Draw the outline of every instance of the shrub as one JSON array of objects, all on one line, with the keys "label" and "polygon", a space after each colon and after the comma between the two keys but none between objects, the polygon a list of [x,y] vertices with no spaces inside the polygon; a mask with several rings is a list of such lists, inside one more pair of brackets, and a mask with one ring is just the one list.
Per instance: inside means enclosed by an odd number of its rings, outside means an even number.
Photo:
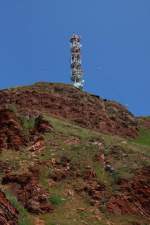
[{"label": "shrub", "polygon": [[24,130],[26,132],[28,132],[34,128],[35,124],[35,118],[34,117],[30,118],[24,116],[24,117],[21,118],[21,122]]},{"label": "shrub", "polygon": [[13,112],[16,113],[17,113],[17,109],[15,104],[10,104],[7,106],[7,110],[8,109]]},{"label": "shrub", "polygon": [[58,195],[52,195],[49,199],[52,204],[57,206],[61,204],[66,200],[62,198]]}]

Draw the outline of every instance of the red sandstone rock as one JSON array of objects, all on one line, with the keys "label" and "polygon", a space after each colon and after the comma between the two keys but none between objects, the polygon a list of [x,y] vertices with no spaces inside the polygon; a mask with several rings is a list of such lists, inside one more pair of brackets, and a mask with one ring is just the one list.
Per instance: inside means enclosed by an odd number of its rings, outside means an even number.
[{"label": "red sandstone rock", "polygon": [[29,146],[28,150],[33,152],[36,151],[42,151],[45,147],[45,142],[43,137],[38,137],[37,140],[35,140],[33,144],[30,146]]},{"label": "red sandstone rock", "polygon": [[35,118],[35,126],[33,130],[29,130],[27,135],[24,134],[22,125],[21,120],[14,112],[8,109],[4,109],[0,111],[0,150],[5,149],[12,149],[19,150],[24,146],[30,145],[29,149],[33,151],[41,150],[45,147],[45,143],[44,139],[41,135],[47,132],[52,132],[53,128],[49,122],[45,120],[42,116]]},{"label": "red sandstone rock", "polygon": [[40,213],[44,213],[52,211],[52,207],[48,200],[48,195],[46,191],[38,184],[38,173],[34,171],[31,171],[33,172],[16,175],[8,174],[7,175],[3,177],[2,182],[4,184],[8,184],[12,185],[12,188],[19,201],[23,204],[25,208],[27,208],[29,212],[36,213],[36,214]]},{"label": "red sandstone rock", "polygon": [[136,214],[148,217],[150,218],[150,167],[148,167],[137,173],[137,174],[134,178],[129,181],[123,181],[120,186],[120,193],[113,196],[112,196],[108,202],[107,206],[109,211],[116,214]]},{"label": "red sandstone rock", "polygon": [[0,225],[16,225],[20,224],[18,222],[18,213],[17,211],[11,204],[7,199],[4,193],[0,191]]},{"label": "red sandstone rock", "polygon": [[44,133],[53,131],[53,127],[52,126],[49,122],[50,121],[45,120],[41,114],[40,116],[38,116],[35,120],[35,127],[34,128],[35,132]]},{"label": "red sandstone rock", "polygon": [[6,109],[7,110],[1,110],[0,113],[0,148],[9,149],[14,149],[19,150],[20,147],[26,144],[26,141],[24,135],[22,134],[22,130],[19,119],[17,117],[15,113],[10,110]]},{"label": "red sandstone rock", "polygon": [[40,115],[41,113],[45,113],[62,118],[65,118],[83,127],[93,129],[101,132],[108,133],[116,134],[122,136],[127,136],[133,138],[138,135],[138,127],[137,120],[125,107],[120,104],[113,101],[105,101],[101,98],[97,98],[91,95],[81,91],[75,88],[70,85],[58,84],[39,83],[32,86],[24,88],[6,90],[0,91],[0,109],[8,105],[15,104],[18,111],[23,114],[30,115]]}]

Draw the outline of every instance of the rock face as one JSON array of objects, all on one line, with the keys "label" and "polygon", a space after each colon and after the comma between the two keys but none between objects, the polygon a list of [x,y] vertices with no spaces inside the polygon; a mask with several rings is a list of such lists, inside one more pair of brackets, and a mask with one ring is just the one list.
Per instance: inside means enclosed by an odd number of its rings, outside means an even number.
[{"label": "rock face", "polygon": [[20,123],[20,122],[15,114],[15,113],[10,110],[6,109],[0,111],[0,150],[1,148],[10,149],[14,149],[19,150],[19,147],[25,145],[25,139],[22,133],[22,129]]},{"label": "rock face", "polygon": [[119,180],[117,186],[118,192],[117,192],[113,195],[108,191],[106,185],[103,184],[98,181],[97,180],[95,175],[92,170],[87,170],[85,174],[84,175],[84,183],[77,190],[78,193],[83,193],[84,192],[88,194],[89,196],[90,203],[98,207],[105,206],[108,210],[108,212],[118,215],[124,215],[128,214],[133,215],[138,215],[150,219],[150,175],[149,177],[150,171],[150,167],[145,167],[147,168],[144,168],[140,171],[130,180]]},{"label": "rock face", "polygon": [[37,132],[41,133],[52,132],[53,131],[53,127],[52,126],[48,121],[44,119],[42,115],[38,116],[35,120],[35,124],[34,131]]},{"label": "rock face", "polygon": [[34,129],[29,130],[28,134],[26,136],[23,131],[23,126],[21,120],[21,118],[16,115],[16,113],[8,109],[4,109],[0,111],[0,150],[5,149],[19,150],[24,146],[30,145],[30,149],[34,151],[42,149],[45,147],[44,139],[42,136],[44,133],[53,131],[53,128],[49,122],[47,121],[40,115],[37,117],[32,119],[35,119],[35,124],[33,128]]},{"label": "rock face", "polygon": [[22,202],[23,206],[30,212],[38,214],[41,213],[46,213],[51,211],[52,209],[52,207],[48,200],[48,195],[44,189],[38,184],[38,176],[36,172],[35,171],[31,173],[26,173],[17,175],[13,174],[8,174],[5,176],[4,177],[2,181],[2,184],[10,184],[15,193],[15,194],[20,202]]},{"label": "rock face", "polygon": [[20,224],[18,222],[18,213],[17,211],[11,204],[7,199],[4,193],[0,191],[0,225],[16,225]]},{"label": "rock face", "polygon": [[123,181],[120,185],[120,192],[118,195],[112,196],[107,205],[109,211],[116,214],[136,214],[140,215],[145,216],[150,219],[150,175],[149,177],[150,171],[150,167],[146,167],[148,168],[145,168],[141,171],[130,181]]},{"label": "rock face", "polygon": [[28,115],[38,115],[42,113],[47,113],[47,114],[56,116],[61,118],[65,118],[83,127],[90,128],[102,132],[115,134],[123,136],[136,137],[138,133],[137,122],[136,118],[122,105],[112,101],[105,100],[81,91],[69,85],[48,83],[38,83],[32,86],[14,89],[4,90],[0,91],[0,108],[7,106],[15,106],[20,113]]}]

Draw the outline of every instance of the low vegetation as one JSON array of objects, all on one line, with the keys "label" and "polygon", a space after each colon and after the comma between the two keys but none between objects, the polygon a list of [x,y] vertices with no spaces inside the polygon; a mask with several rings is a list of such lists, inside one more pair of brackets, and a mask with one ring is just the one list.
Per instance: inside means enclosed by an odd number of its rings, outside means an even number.
[{"label": "low vegetation", "polygon": [[[12,171],[15,172],[26,171],[29,167],[34,166],[38,167],[40,171],[39,178],[39,182],[48,193],[50,202],[53,206],[54,210],[50,213],[38,215],[41,220],[44,221],[44,225],[128,225],[133,225],[137,224],[148,225],[148,220],[139,216],[123,215],[114,216],[113,214],[108,213],[106,205],[109,196],[117,194],[119,190],[118,182],[122,179],[132,179],[138,170],[150,165],[149,154],[150,134],[146,133],[148,131],[141,131],[139,138],[134,141],[124,139],[117,136],[106,135],[80,127],[63,120],[45,115],[45,118],[51,123],[54,128],[54,131],[44,135],[45,147],[41,152],[30,152],[25,148],[18,152],[9,150],[1,152],[0,160],[4,162],[7,160],[12,167]],[[98,206],[91,204],[91,196],[85,192],[81,190],[85,183],[84,176],[87,170],[94,171],[96,182],[104,185],[107,191],[107,195],[101,200],[102,204]],[[35,225],[35,221],[36,215],[29,213],[9,190],[9,188],[5,187],[5,192],[7,197],[20,213],[19,225]],[[113,167],[114,171],[110,172],[105,170],[103,163],[96,158],[101,153],[103,152],[109,164]],[[35,121],[24,118],[22,121],[25,130],[33,129]],[[67,175],[65,174],[58,180],[52,179],[57,171],[62,172],[68,165]],[[63,164],[67,161],[68,164]]]},{"label": "low vegetation", "polygon": [[7,198],[16,209],[18,210],[19,214],[19,225],[33,225],[33,219],[32,217],[27,211],[21,204],[22,203],[18,202],[17,198],[9,191],[5,191],[7,190],[3,191],[5,192]]}]

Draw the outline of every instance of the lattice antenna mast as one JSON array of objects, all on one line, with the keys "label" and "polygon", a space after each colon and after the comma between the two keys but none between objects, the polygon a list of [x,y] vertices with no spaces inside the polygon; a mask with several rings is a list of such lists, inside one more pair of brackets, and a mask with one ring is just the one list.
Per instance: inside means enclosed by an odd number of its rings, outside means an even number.
[{"label": "lattice antenna mast", "polygon": [[83,89],[84,84],[83,75],[82,65],[81,58],[81,51],[80,36],[75,34],[73,34],[70,40],[71,44],[71,69],[72,71],[71,76],[71,80],[73,83],[73,84],[76,88]]}]

